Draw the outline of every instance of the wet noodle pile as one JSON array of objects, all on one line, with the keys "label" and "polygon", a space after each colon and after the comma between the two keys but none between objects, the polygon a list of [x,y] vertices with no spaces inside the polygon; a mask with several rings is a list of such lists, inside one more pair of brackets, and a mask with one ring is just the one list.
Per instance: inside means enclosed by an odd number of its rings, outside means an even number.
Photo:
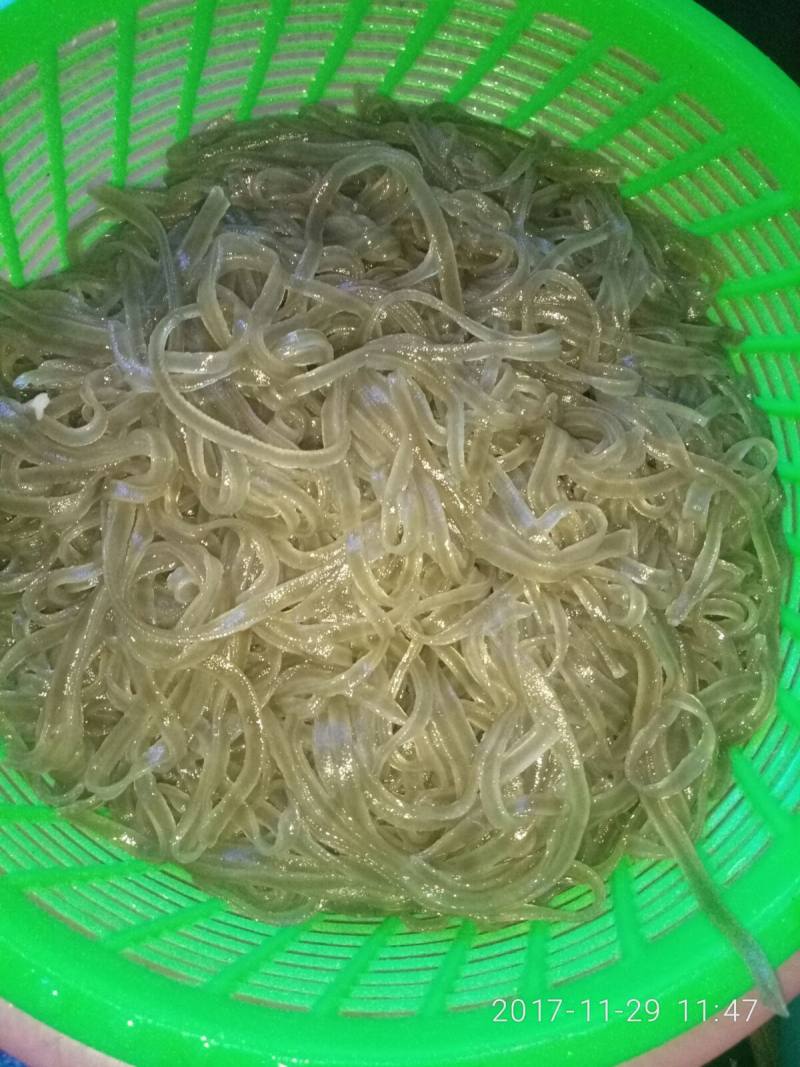
[{"label": "wet noodle pile", "polygon": [[[603,904],[603,876],[621,855],[676,855],[700,885],[691,843],[726,779],[725,747],[750,735],[770,708],[775,686],[778,571],[767,524],[776,507],[775,452],[726,366],[723,332],[706,318],[708,263],[687,239],[622,201],[607,162],[499,129],[442,106],[405,111],[386,100],[364,99],[356,116],[316,107],[297,117],[218,125],[171,149],[165,189],[98,189],[99,214],[73,236],[73,268],[21,291],[0,289],[1,704],[15,765],[48,778],[48,796],[74,810],[103,804],[144,852],[190,865],[202,878],[289,917],[321,907],[468,915],[486,921],[594,915]],[[585,885],[581,908],[564,914],[548,903],[559,890]],[[93,244],[88,235],[109,221],[119,223]]]}]

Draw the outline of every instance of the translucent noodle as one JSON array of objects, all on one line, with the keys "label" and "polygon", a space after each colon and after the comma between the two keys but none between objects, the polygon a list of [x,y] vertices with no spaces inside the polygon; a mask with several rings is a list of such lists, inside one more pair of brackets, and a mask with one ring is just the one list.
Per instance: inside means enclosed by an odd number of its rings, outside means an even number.
[{"label": "translucent noodle", "polygon": [[[779,503],[775,450],[724,357],[725,332],[703,316],[717,268],[705,250],[622,201],[608,162],[497,128],[445,106],[404,110],[387,100],[362,98],[355,116],[315,107],[299,116],[217,124],[171,149],[164,188],[95,191],[109,233],[87,248],[73,235],[74,266],[21,292],[0,288],[0,519],[3,721],[12,760],[38,779],[46,796],[76,812],[105,804],[120,835],[145,854],[187,864],[209,885],[286,922],[324,907],[471,916],[483,922],[590,918],[604,908],[604,878],[622,854],[676,857],[697,893],[779,1003],[761,951],[721,906],[691,846],[726,779],[726,749],[751,735],[770,710],[776,686],[779,568],[772,542]],[[559,910],[559,891],[584,885],[579,909]]]}]

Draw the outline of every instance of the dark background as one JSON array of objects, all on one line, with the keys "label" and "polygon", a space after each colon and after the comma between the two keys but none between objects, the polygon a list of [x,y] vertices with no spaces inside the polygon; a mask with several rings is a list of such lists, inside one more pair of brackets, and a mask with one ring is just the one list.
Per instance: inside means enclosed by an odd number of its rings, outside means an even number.
[{"label": "dark background", "polygon": [[701,0],[703,6],[726,22],[765,53],[796,81],[800,82],[800,0]]}]

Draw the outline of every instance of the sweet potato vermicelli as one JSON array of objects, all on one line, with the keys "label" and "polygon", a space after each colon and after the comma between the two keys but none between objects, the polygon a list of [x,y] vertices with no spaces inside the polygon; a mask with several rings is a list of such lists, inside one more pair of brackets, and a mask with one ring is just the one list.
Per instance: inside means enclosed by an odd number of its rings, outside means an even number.
[{"label": "sweet potato vermicelli", "polygon": [[[218,125],[171,149],[165,189],[97,191],[101,219],[120,222],[86,250],[75,233],[73,267],[22,291],[0,290],[0,510],[3,715],[15,764],[50,781],[49,795],[72,808],[103,804],[143,850],[190,865],[200,875],[289,918],[323,906],[468,915],[485,921],[585,917],[603,906],[603,876],[621,854],[678,856],[697,888],[703,879],[691,845],[726,777],[725,748],[751,734],[769,709],[775,692],[778,569],[767,525],[778,504],[774,451],[725,361],[722,330],[707,319],[703,253],[665,225],[623,201],[609,163],[491,126],[444,106],[405,111],[385,100],[363,99],[356,117],[317,107],[297,117]],[[717,917],[768,984],[757,948],[720,907]],[[589,886],[583,910],[554,911],[551,897],[571,883]]]}]

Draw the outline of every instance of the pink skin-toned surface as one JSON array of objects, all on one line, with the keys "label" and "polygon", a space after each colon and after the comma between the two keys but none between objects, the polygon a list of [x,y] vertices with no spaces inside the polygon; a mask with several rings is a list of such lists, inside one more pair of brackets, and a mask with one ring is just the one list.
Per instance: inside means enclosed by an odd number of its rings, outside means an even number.
[{"label": "pink skin-toned surface", "polygon": [[[82,1045],[37,1022],[0,999],[0,1048],[17,1057],[30,1067],[127,1067],[123,1063]],[[758,1007],[747,1024],[723,1018],[697,1027],[657,1049],[625,1062],[618,1067],[686,1067],[701,1067],[765,1023],[771,1015],[766,1009]],[[800,951],[780,968],[779,975],[786,999],[791,1000],[800,993]],[[756,997],[755,990],[747,996]]]}]

